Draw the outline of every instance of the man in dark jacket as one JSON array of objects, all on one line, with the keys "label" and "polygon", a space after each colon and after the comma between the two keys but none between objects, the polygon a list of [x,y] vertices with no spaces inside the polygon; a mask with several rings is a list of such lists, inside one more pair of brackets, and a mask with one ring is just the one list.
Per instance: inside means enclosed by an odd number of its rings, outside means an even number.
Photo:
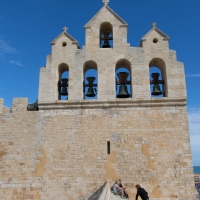
[{"label": "man in dark jacket", "polygon": [[141,188],[139,184],[138,184],[135,186],[137,190],[136,199],[137,200],[138,200],[138,196],[140,196],[142,200],[149,200],[148,193],[144,190],[146,189]]}]

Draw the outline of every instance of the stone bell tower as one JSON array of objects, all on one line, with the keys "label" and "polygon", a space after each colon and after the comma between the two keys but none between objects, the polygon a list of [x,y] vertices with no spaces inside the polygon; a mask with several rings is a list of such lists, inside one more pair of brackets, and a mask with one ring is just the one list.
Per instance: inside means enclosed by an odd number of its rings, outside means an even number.
[{"label": "stone bell tower", "polygon": [[20,199],[23,195],[28,199],[59,200],[63,199],[72,200],[78,200],[95,199],[93,194],[107,181],[107,185],[102,192],[101,200],[111,198],[109,187],[116,180],[121,178],[126,187],[129,194],[133,200],[136,192],[135,184],[139,184],[147,190],[151,199],[160,200],[184,199],[195,200],[195,194],[186,102],[187,98],[184,69],[183,63],[177,61],[176,52],[169,49],[169,37],[155,26],[153,22],[152,29],[141,39],[139,47],[132,47],[127,41],[127,32],[128,24],[108,6],[109,0],[103,0],[104,5],[85,26],[86,39],[84,47],[80,49],[77,40],[72,37],[65,26],[63,32],[51,42],[52,48],[51,54],[47,56],[46,66],[41,68],[40,73],[38,107],[37,111],[26,110],[27,100],[14,100],[12,111],[4,108],[1,99],[0,117],[1,125],[0,129],[6,134],[1,145],[2,153],[0,152],[2,174],[0,195],[1,199]]},{"label": "stone bell tower", "polygon": [[[137,182],[145,187],[149,192],[151,199],[194,199],[194,186],[186,104],[186,93],[184,69],[183,63],[177,61],[176,52],[169,49],[169,37],[156,27],[156,23],[152,23],[152,29],[141,39],[140,46],[132,47],[127,42],[127,32],[128,24],[107,5],[109,1],[104,1],[104,5],[85,26],[86,37],[85,46],[80,50],[77,40],[70,36],[65,27],[61,34],[51,42],[52,52],[47,58],[47,65],[41,69],[40,76],[39,99],[39,109],[55,120],[61,119],[60,123],[51,125],[59,128],[60,132],[70,139],[65,142],[65,146],[69,148],[65,167],[70,168],[70,161],[77,165],[78,176],[68,178],[70,182],[79,185],[86,184],[86,189],[81,195],[89,195],[105,181],[113,182],[118,178],[122,178],[126,184],[130,194],[134,196],[135,191],[134,186]],[[95,70],[97,76],[86,76],[87,70]],[[73,191],[72,186],[69,191],[69,196],[73,196],[71,192]],[[62,74],[66,72],[68,77],[62,78]],[[48,110],[53,110],[53,117]],[[90,188],[93,183],[95,187]],[[67,97],[62,99],[62,95]]]}]

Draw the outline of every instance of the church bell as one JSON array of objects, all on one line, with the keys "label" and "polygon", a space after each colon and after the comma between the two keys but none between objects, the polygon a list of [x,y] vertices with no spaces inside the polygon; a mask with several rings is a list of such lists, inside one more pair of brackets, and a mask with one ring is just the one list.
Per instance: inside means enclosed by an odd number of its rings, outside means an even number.
[{"label": "church bell", "polygon": [[96,94],[97,91],[95,87],[97,87],[97,84],[94,84],[94,82],[96,78],[92,76],[91,77],[87,77],[86,79],[88,82],[88,84],[85,84],[83,81],[84,92],[85,94],[85,87],[88,87],[88,90],[86,94],[84,95],[86,96],[92,98],[90,97],[94,97],[98,94]]},{"label": "church bell", "polygon": [[161,90],[160,91],[160,86],[158,84],[154,84],[152,93],[150,94],[158,96],[159,95],[163,94]]},{"label": "church bell", "polygon": [[58,85],[59,95],[62,96],[68,96],[68,90],[67,92],[68,83],[68,79],[66,78],[62,78],[59,82],[58,80]]},{"label": "church bell", "polygon": [[117,96],[117,98],[129,98],[130,96],[129,92],[128,94],[127,86],[125,85],[120,85],[119,92]]},{"label": "church bell", "polygon": [[102,47],[103,48],[111,48],[110,43],[109,45],[109,40],[106,40],[105,38],[104,43]]},{"label": "church bell", "polygon": [[[109,32],[105,32],[104,35],[104,40],[103,38],[104,44],[103,42],[102,48],[111,48],[111,47],[109,43],[109,35],[110,33]],[[111,38],[110,37],[110,39],[111,39]]]},{"label": "church bell", "polygon": [[60,94],[60,95],[65,96],[69,95],[68,94],[67,89],[66,87],[62,87]]},{"label": "church bell", "polygon": [[94,91],[93,87],[89,87],[87,92],[86,95],[88,97],[95,97],[96,95],[94,92]]}]

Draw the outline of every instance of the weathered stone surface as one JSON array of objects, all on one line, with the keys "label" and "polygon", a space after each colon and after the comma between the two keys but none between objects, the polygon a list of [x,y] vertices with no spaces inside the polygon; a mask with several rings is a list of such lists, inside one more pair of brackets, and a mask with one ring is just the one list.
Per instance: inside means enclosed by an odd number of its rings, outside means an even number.
[{"label": "weathered stone surface", "polygon": [[[35,199],[59,199],[81,199],[86,199],[94,193],[105,181],[109,180],[112,182],[118,178],[122,178],[128,189],[131,196],[134,196],[135,192],[134,184],[139,183],[146,188],[152,199],[157,198],[169,198],[173,195],[180,199],[191,199],[194,193],[193,177],[187,120],[187,112],[185,106],[139,107],[130,108],[107,108],[83,109],[49,110],[34,112],[20,112],[20,108],[4,115],[0,115],[1,129],[1,149],[0,155],[1,163],[1,190],[0,194],[1,199],[10,199],[28,195]],[[107,155],[107,141],[111,142],[111,154]]]},{"label": "weathered stone surface", "polygon": [[[86,44],[81,50],[77,48],[77,41],[64,32],[52,42],[52,54],[47,56],[47,65],[41,69],[40,74],[39,97],[38,102],[40,111],[26,111],[28,99],[13,99],[13,107],[9,109],[3,106],[3,99],[0,99],[0,200],[18,199],[65,200],[86,200],[107,181],[112,185],[116,179],[121,178],[133,200],[136,192],[134,185],[138,183],[148,191],[150,198],[155,200],[160,199],[185,199],[190,200],[195,199],[195,194],[191,153],[186,104],[186,95],[184,69],[183,64],[176,60],[176,52],[169,49],[165,34],[154,28],[146,35],[142,39],[140,47],[131,47],[127,42],[127,24],[109,9],[105,5],[86,26]],[[128,63],[131,70],[131,78],[132,98],[126,99],[116,99],[115,78],[115,71],[118,61]],[[98,76],[98,99],[93,101],[83,99],[83,79],[84,63],[92,60],[97,64]],[[158,99],[151,98],[149,79],[149,66],[158,66],[164,74],[166,97]],[[113,27],[113,49],[99,49],[99,27],[104,21],[109,21]],[[59,71],[63,66],[67,66],[69,73],[69,101],[58,100],[58,89]],[[107,154],[107,144],[110,140],[110,154]],[[155,38],[159,39],[157,43],[152,42]],[[62,46],[64,41],[67,46]]]}]

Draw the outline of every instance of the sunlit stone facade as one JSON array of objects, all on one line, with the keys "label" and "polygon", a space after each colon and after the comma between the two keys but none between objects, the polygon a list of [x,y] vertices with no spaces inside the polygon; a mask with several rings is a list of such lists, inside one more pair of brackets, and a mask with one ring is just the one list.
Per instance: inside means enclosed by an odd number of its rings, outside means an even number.
[{"label": "sunlit stone facade", "polygon": [[[28,99],[14,99],[12,109],[6,108],[3,104],[3,99],[0,99],[0,199],[76,200],[86,200],[107,181],[111,186],[117,178],[121,178],[126,186],[129,194],[133,200],[136,192],[134,185],[139,183],[147,190],[151,199],[184,199],[191,200],[195,199],[195,192],[186,103],[186,89],[183,63],[177,61],[175,51],[169,49],[169,37],[157,28],[154,23],[152,28],[141,40],[140,46],[132,47],[127,42],[127,23],[105,4],[100,11],[85,25],[86,38],[85,45],[81,50],[76,40],[68,34],[67,28],[55,39],[51,42],[52,46],[52,53],[47,56],[46,66],[41,68],[40,75],[38,106],[40,111],[27,111]],[[121,66],[129,70],[131,94],[131,98],[116,98],[116,69]],[[98,78],[97,100],[84,99],[83,83],[84,79],[84,73],[88,68],[96,69]],[[153,66],[159,68],[163,79],[162,89],[164,96],[159,98],[154,98],[151,93],[149,70]],[[61,74],[68,70],[68,100],[59,100],[59,83]],[[101,48],[101,37],[107,30],[112,38],[112,44],[110,48]]]}]

